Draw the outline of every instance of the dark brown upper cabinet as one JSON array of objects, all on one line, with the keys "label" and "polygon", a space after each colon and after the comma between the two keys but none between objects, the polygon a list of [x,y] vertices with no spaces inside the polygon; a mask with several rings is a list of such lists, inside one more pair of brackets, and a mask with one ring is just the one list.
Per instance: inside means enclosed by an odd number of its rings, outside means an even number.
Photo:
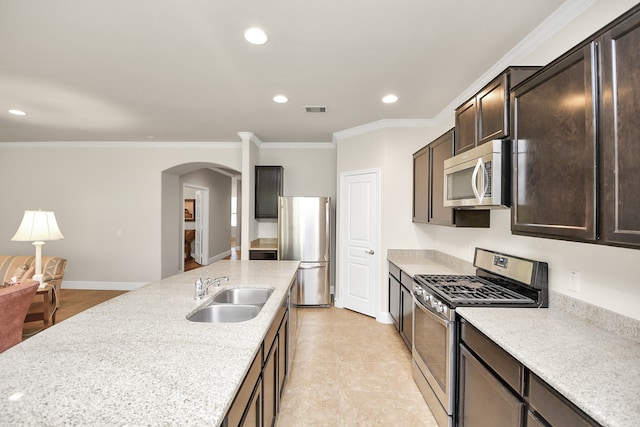
[{"label": "dark brown upper cabinet", "polygon": [[494,79],[469,100],[456,109],[455,116],[456,130],[455,155],[494,139],[504,139],[510,135],[510,90],[542,67],[509,67]]},{"label": "dark brown upper cabinet", "polygon": [[255,219],[278,218],[278,197],[282,195],[283,191],[283,166],[255,166]]},{"label": "dark brown upper cabinet", "polygon": [[600,73],[602,90],[600,119],[601,179],[601,238],[607,243],[640,246],[640,49],[640,13],[636,13],[624,20],[602,36],[599,42],[601,57]]},{"label": "dark brown upper cabinet", "polygon": [[515,154],[513,165],[514,197],[512,204],[512,233],[519,234],[563,237],[568,239],[595,240],[596,236],[596,142],[594,101],[596,96],[592,62],[594,45],[588,44],[551,64],[538,74],[513,91],[513,150]]},{"label": "dark brown upper cabinet", "polygon": [[414,154],[413,211],[413,222],[428,223],[438,225],[461,227],[476,227],[487,228],[490,224],[490,212],[486,210],[458,210],[444,206],[444,161],[453,156],[455,130],[451,129]]},{"label": "dark brown upper cabinet", "polygon": [[512,99],[514,161],[512,219],[512,233],[640,248],[640,168],[640,50],[640,5],[630,11],[550,64],[530,79],[514,89]]}]

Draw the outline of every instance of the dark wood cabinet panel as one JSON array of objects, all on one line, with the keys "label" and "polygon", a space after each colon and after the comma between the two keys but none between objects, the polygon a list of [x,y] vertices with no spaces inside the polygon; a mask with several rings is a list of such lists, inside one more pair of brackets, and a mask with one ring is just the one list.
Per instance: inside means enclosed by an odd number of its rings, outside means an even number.
[{"label": "dark wood cabinet panel", "polygon": [[488,228],[490,224],[490,212],[486,210],[457,210],[444,206],[444,161],[453,155],[455,135],[455,130],[451,129],[414,154],[414,169],[413,222],[417,222],[459,227],[473,227]]},{"label": "dark wood cabinet panel", "polygon": [[477,136],[477,127],[476,116],[477,118],[476,98],[474,97],[456,109],[455,116],[455,153],[457,154],[470,149],[476,146]]},{"label": "dark wood cabinet panel", "polygon": [[401,317],[402,315],[400,334],[410,351],[412,349],[413,335],[413,309],[414,307],[413,298],[410,290],[404,286],[400,286],[401,296]]},{"label": "dark wood cabinet panel", "polygon": [[400,312],[401,284],[396,278],[389,274],[389,312],[392,318],[394,325],[398,331],[400,329]]},{"label": "dark wood cabinet panel", "polygon": [[514,159],[514,199],[512,205],[512,232],[516,234],[536,235],[577,240],[596,240],[596,175],[595,88],[593,70],[593,44],[590,44],[559,59],[515,89],[513,93],[513,109],[514,129],[513,133]]},{"label": "dark wood cabinet panel", "polygon": [[459,380],[460,384],[459,397],[459,425],[466,427],[480,426],[509,427],[522,427],[524,423],[525,405],[520,398],[503,385],[464,345],[460,345],[460,375]]},{"label": "dark wood cabinet panel", "polygon": [[454,225],[454,209],[444,206],[444,161],[452,157],[455,131],[451,129],[428,145],[427,147],[429,151],[431,176],[429,201],[429,211],[428,218],[430,223],[441,225]]},{"label": "dark wood cabinet panel", "polygon": [[412,221],[415,222],[425,223],[429,222],[428,213],[429,183],[429,158],[428,147],[424,147],[413,155],[413,210]]},{"label": "dark wood cabinet panel", "polygon": [[250,260],[277,260],[277,250],[260,250],[250,249],[249,252],[250,256],[249,257]]},{"label": "dark wood cabinet panel", "polygon": [[255,219],[278,218],[278,197],[282,195],[283,191],[283,166],[255,166]]},{"label": "dark wood cabinet panel", "polygon": [[601,39],[601,57],[602,97],[600,130],[601,164],[601,191],[602,223],[601,236],[605,243],[640,246],[640,49],[640,12],[627,19],[605,34]]},{"label": "dark wood cabinet panel", "polygon": [[474,147],[495,139],[504,139],[510,135],[510,93],[511,89],[542,68],[533,66],[518,67],[508,68],[495,78],[483,88],[472,98],[456,109],[456,137],[454,154],[458,154]]},{"label": "dark wood cabinet panel", "polygon": [[508,132],[508,101],[508,74],[504,73],[495,79],[480,92],[477,96],[478,134],[477,141],[477,145],[490,140],[503,138]]}]

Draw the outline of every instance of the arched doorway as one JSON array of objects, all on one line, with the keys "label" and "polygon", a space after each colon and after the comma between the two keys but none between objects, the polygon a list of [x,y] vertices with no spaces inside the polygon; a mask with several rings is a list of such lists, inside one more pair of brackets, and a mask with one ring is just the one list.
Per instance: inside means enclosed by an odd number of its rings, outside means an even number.
[{"label": "arched doorway", "polygon": [[207,240],[207,258],[202,264],[207,264],[230,255],[231,245],[231,195],[232,181],[236,182],[240,172],[218,164],[197,162],[177,165],[162,172],[161,221],[161,256],[162,262],[161,273],[162,279],[183,271],[185,253],[184,212],[184,185],[187,184],[208,189],[209,200],[205,208],[208,216],[207,227],[208,231]]}]

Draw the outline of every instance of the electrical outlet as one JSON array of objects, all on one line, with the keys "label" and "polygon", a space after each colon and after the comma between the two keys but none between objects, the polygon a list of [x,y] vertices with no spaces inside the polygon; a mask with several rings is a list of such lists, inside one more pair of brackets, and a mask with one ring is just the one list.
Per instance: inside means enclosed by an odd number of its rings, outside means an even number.
[{"label": "electrical outlet", "polygon": [[572,291],[578,293],[580,292],[580,273],[576,271],[570,271],[569,276],[570,274],[569,289]]}]

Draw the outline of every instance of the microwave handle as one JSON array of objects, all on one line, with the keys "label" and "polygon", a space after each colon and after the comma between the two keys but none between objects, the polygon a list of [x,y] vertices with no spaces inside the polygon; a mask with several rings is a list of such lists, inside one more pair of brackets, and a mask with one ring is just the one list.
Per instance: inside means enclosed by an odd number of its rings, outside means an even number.
[{"label": "microwave handle", "polygon": [[482,178],[483,186],[482,192],[480,195],[480,202],[484,199],[489,187],[489,179],[487,179],[487,172],[486,167],[484,162],[480,162],[481,166],[482,174],[483,180]]},{"label": "microwave handle", "polygon": [[480,168],[484,166],[482,163],[481,159],[478,159],[476,166],[474,168],[471,179],[471,186],[474,194],[479,202],[482,200],[482,196],[480,195],[478,191],[477,180],[478,173]]}]

